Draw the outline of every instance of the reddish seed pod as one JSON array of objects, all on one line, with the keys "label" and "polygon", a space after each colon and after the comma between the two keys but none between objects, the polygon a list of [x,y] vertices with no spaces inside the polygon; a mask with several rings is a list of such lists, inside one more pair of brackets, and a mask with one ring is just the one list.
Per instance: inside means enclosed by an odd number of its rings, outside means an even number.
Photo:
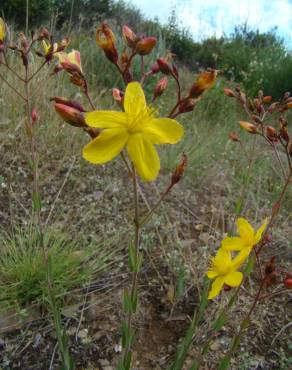
[{"label": "reddish seed pod", "polygon": [[226,96],[230,97],[234,97],[232,98],[236,97],[236,94],[233,92],[234,91],[228,88],[224,88],[223,90]]},{"label": "reddish seed pod", "polygon": [[179,182],[183,176],[187,163],[187,157],[185,153],[183,153],[180,160],[179,164],[177,165],[175,170],[172,175],[171,180],[171,186],[172,186]]},{"label": "reddish seed pod", "polygon": [[291,273],[287,273],[285,278],[283,282],[284,286],[288,289],[291,289],[292,287],[292,275]]},{"label": "reddish seed pod", "polygon": [[136,49],[135,49],[138,54],[142,56],[150,54],[155,46],[156,46],[157,40],[155,37],[146,37],[137,42],[136,47]]},{"label": "reddish seed pod", "polygon": [[238,134],[235,132],[230,132],[229,135],[229,139],[235,142],[239,142],[240,140]]},{"label": "reddish seed pod", "polygon": [[172,73],[172,69],[170,65],[167,61],[166,59],[162,58],[158,58],[157,61],[158,67],[159,65],[159,70],[163,73],[167,75],[173,74]]},{"label": "reddish seed pod", "polygon": [[157,97],[161,96],[166,89],[168,84],[168,79],[165,75],[165,77],[161,78],[157,83],[154,89],[153,95],[153,99],[154,101]]}]

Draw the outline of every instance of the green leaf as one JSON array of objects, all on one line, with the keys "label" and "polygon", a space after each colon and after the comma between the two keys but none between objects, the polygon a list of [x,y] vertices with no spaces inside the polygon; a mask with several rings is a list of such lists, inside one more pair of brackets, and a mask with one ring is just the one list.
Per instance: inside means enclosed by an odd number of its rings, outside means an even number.
[{"label": "green leaf", "polygon": [[41,198],[39,193],[37,192],[33,192],[32,196],[33,208],[36,211],[40,211],[42,206],[41,203]]},{"label": "green leaf", "polygon": [[128,258],[129,268],[131,272],[134,272],[136,269],[137,262],[136,260],[135,247],[133,245],[129,245],[128,252]]},{"label": "green leaf", "polygon": [[126,288],[125,287],[123,297],[123,301],[124,311],[127,313],[132,313],[132,303],[130,298],[128,289]]},{"label": "green leaf", "polygon": [[225,370],[229,368],[229,366],[231,358],[229,355],[226,355],[220,362],[219,367],[218,365],[218,370]]},{"label": "green leaf", "polygon": [[213,330],[218,331],[221,329],[228,319],[228,317],[226,313],[224,312],[222,312],[213,324],[212,326]]},{"label": "green leaf", "polygon": [[131,300],[131,304],[132,312],[135,313],[137,309],[138,295],[138,293],[136,289],[132,294]]},{"label": "green leaf", "polygon": [[179,298],[183,295],[185,288],[185,283],[186,279],[185,278],[185,269],[182,267],[181,266],[179,273],[178,282],[176,288],[176,292],[175,294],[176,300],[181,299]]}]

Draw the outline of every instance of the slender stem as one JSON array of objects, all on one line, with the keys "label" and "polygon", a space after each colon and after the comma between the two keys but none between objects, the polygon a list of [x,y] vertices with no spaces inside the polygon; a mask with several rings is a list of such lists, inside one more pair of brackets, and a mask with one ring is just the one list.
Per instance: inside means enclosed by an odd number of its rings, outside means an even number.
[{"label": "slender stem", "polygon": [[88,91],[86,90],[84,93],[92,109],[95,110],[95,107],[91,98]]},{"label": "slender stem", "polygon": [[6,56],[6,54],[4,54],[5,63],[2,64],[20,80],[23,82],[25,81],[24,78],[23,78],[15,71],[9,66]]},{"label": "slender stem", "polygon": [[[138,196],[137,177],[136,170],[133,164],[132,166],[133,182],[134,207],[134,225],[135,231],[134,244],[134,248],[135,260],[138,264],[139,248],[140,235],[139,212]],[[137,291],[138,275],[138,268],[135,268],[132,274],[132,281],[131,286],[130,297],[134,297]],[[130,331],[132,326],[133,310],[129,310],[127,321],[128,330]],[[124,359],[126,359],[131,349],[131,343],[129,343],[125,349]]]}]

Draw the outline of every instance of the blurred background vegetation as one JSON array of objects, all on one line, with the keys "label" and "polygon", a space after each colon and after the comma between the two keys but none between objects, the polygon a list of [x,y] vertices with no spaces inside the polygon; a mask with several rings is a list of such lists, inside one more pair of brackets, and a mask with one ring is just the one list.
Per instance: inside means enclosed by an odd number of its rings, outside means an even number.
[{"label": "blurred background vegetation", "polygon": [[[175,9],[171,12],[168,25],[162,25],[156,20],[147,20],[139,10],[125,1],[102,0],[98,1],[92,0],[29,0],[29,27],[31,28],[46,24],[52,31],[72,31],[81,34],[84,29],[90,29],[101,21],[106,20],[114,27],[120,28],[122,24],[127,24],[140,32],[155,35],[164,40],[167,49],[176,54],[177,62],[185,65],[195,72],[201,69],[212,68],[220,69],[226,78],[241,84],[249,94],[255,95],[260,88],[264,90],[265,94],[278,98],[292,87],[292,55],[286,48],[283,40],[277,36],[277,30],[273,29],[265,33],[250,29],[247,24],[239,25],[230,36],[223,36],[219,38],[211,37],[199,42],[193,41],[190,31],[179,26]],[[14,23],[17,29],[24,29],[26,24],[26,0],[1,0],[0,13],[10,23]]]}]

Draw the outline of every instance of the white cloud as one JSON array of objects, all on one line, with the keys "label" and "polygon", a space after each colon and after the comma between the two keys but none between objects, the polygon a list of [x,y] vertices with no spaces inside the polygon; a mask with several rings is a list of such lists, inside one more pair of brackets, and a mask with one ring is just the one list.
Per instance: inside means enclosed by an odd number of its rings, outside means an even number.
[{"label": "white cloud", "polygon": [[173,7],[176,6],[178,17],[181,25],[188,28],[192,34],[197,39],[201,39],[208,36],[220,36],[224,33],[228,34],[234,30],[234,26],[242,24],[246,22],[250,27],[264,31],[268,31],[277,25],[279,35],[285,38],[287,43],[291,44],[292,14],[292,5],[291,0],[219,0],[186,0],[156,0],[152,1],[144,0],[132,0],[131,2],[139,7],[145,15],[152,18],[157,17],[161,22],[166,23]]}]

